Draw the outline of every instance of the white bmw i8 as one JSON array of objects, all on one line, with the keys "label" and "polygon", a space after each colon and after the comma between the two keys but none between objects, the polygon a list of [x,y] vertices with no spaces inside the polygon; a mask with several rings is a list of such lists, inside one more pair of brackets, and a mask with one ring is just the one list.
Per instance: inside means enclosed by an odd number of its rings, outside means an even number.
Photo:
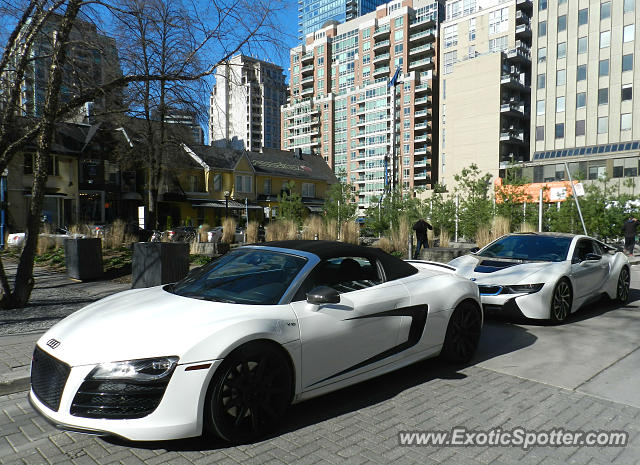
[{"label": "white bmw i8", "polygon": [[449,263],[458,275],[472,279],[478,284],[484,310],[516,311],[531,319],[549,319],[559,324],[585,304],[606,295],[622,304],[628,302],[630,282],[630,269],[627,257],[613,248],[589,236],[557,233],[517,233],[503,236],[474,253],[456,258]]},{"label": "white bmw i8", "polygon": [[206,430],[230,442],[250,441],[273,429],[291,404],[356,383],[439,354],[455,364],[470,360],[478,344],[483,318],[477,285],[444,269],[414,266],[377,249],[323,241],[285,241],[238,248],[174,284],[122,292],[89,305],[56,324],[37,343],[32,359],[30,401],[37,411],[60,428],[141,440],[161,440],[197,436]]}]

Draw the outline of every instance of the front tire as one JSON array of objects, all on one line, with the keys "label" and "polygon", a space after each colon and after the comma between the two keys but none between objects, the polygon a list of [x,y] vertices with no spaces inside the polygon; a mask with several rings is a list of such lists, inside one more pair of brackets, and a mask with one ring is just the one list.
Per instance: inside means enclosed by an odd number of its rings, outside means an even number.
[{"label": "front tire", "polygon": [[564,322],[571,312],[572,302],[572,290],[570,284],[567,279],[563,278],[556,285],[552,295],[550,307],[550,320],[556,324]]},{"label": "front tire", "polygon": [[482,324],[481,313],[477,306],[468,300],[458,305],[454,310],[449,320],[441,355],[444,360],[454,364],[460,364],[469,362],[472,358],[478,346]]},{"label": "front tire", "polygon": [[292,397],[292,373],[285,355],[278,348],[267,342],[253,342],[240,347],[231,353],[217,369],[210,385],[205,413],[209,429],[225,441],[236,443],[250,442],[273,430],[287,411]]},{"label": "front tire", "polygon": [[626,266],[621,269],[618,280],[617,284],[615,301],[621,304],[626,304],[629,300],[630,276],[629,270]]}]

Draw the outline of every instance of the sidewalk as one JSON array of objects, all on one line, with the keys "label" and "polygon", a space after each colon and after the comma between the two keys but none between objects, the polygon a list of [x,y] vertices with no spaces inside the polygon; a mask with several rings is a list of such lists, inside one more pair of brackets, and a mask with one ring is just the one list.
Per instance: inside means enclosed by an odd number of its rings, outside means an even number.
[{"label": "sidewalk", "polygon": [[[31,356],[35,343],[46,330],[65,317],[90,303],[117,292],[129,289],[131,285],[106,281],[78,282],[67,277],[63,274],[54,272],[41,268],[34,268],[35,285],[28,306],[22,309],[0,310],[0,395],[26,390],[29,386],[29,372]],[[4,262],[6,271],[12,282],[17,267],[16,263]]]}]

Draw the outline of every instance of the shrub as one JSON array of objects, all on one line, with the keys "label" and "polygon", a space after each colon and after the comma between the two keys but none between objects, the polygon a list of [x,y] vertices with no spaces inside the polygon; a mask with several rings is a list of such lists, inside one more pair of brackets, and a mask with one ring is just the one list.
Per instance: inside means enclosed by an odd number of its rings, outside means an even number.
[{"label": "shrub", "polygon": [[302,239],[309,240],[315,239],[316,234],[318,237],[318,239],[323,240],[325,237],[325,230],[323,220],[319,216],[314,215],[307,217],[304,223],[302,233]]},{"label": "shrub", "polygon": [[233,217],[224,219],[222,224],[223,228],[223,232],[221,241],[229,244],[234,242],[236,226],[237,225],[236,221]]},{"label": "shrub", "polygon": [[257,221],[252,221],[247,225],[246,234],[246,242],[249,243],[256,243],[258,242],[258,238],[259,224]]},{"label": "shrub", "polygon": [[38,255],[43,255],[49,252],[50,250],[55,249],[56,245],[55,239],[51,237],[47,234],[40,234],[38,238],[36,249]]},{"label": "shrub", "polygon": [[125,243],[125,225],[124,221],[117,219],[109,228],[104,228],[104,235],[102,239],[102,244],[103,248],[107,248],[112,249],[122,247]]},{"label": "shrub", "polygon": [[479,225],[476,231],[476,235],[475,240],[477,246],[481,248],[488,244],[492,241],[492,235],[489,229],[486,225]]},{"label": "shrub", "polygon": [[523,223],[517,228],[517,232],[534,232],[537,230],[534,226],[529,223],[525,223],[527,222]]},{"label": "shrub", "polygon": [[442,228],[440,231],[439,238],[439,243],[440,247],[449,247],[450,243],[450,235],[447,229]]},{"label": "shrub", "polygon": [[404,253],[407,253],[408,247],[408,243],[410,231],[409,221],[407,217],[403,216],[399,218],[397,227],[393,228],[391,232],[391,238],[394,250]]},{"label": "shrub", "polygon": [[492,219],[491,226],[491,240],[494,240],[506,234],[510,234],[510,222],[509,218],[504,217],[500,216],[496,216]]},{"label": "shrub", "polygon": [[333,219],[330,219],[326,221],[325,229],[326,233],[324,238],[327,240],[334,240],[334,241],[338,239],[338,225],[337,221]]},{"label": "shrub", "polygon": [[392,246],[392,242],[387,238],[386,237],[382,237],[376,241],[372,244],[372,247],[378,248],[388,253],[391,253],[393,248]]},{"label": "shrub", "polygon": [[353,221],[347,221],[342,224],[341,232],[342,230],[342,242],[353,244],[359,244],[359,226]]}]

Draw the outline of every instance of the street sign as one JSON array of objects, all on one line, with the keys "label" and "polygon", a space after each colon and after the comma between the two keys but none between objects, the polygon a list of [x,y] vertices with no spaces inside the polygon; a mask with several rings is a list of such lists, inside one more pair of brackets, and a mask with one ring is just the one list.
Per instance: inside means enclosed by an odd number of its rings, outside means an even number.
[{"label": "street sign", "polygon": [[573,186],[573,190],[576,196],[584,196],[585,194],[584,188],[582,184],[583,183],[577,183]]},{"label": "street sign", "polygon": [[567,197],[567,188],[565,187],[553,187],[549,189],[549,197],[550,201],[561,201],[566,199]]}]

